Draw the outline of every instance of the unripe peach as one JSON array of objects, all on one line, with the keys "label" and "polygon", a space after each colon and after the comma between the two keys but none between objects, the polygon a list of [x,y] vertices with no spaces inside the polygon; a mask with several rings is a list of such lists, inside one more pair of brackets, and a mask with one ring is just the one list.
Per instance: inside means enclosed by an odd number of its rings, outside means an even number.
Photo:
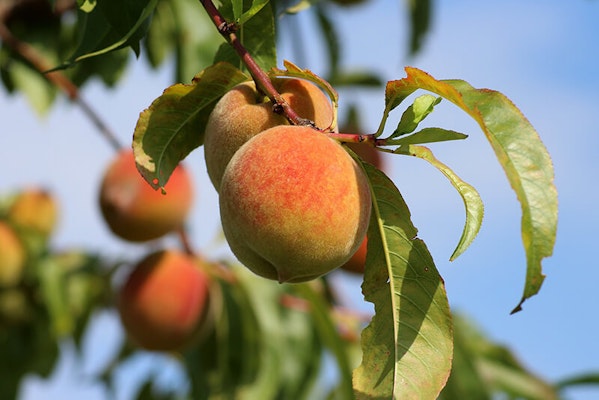
[{"label": "unripe peach", "polygon": [[141,242],[156,239],[182,226],[191,208],[193,197],[191,178],[181,164],[174,170],[165,188],[166,194],[152,188],[142,177],[136,168],[132,151],[126,150],[119,153],[111,163],[106,171],[102,181],[99,196],[100,209],[104,218],[112,232],[123,239],[134,242]]},{"label": "unripe peach", "polygon": [[26,254],[23,245],[14,230],[6,222],[0,221],[0,287],[13,286],[17,284],[21,279],[26,259]]},{"label": "unripe peach", "polygon": [[365,235],[371,211],[371,198],[369,184],[363,171],[338,142],[311,128],[298,126],[278,126],[267,130],[249,140],[232,158],[224,173],[220,193],[220,207],[223,230],[232,251],[243,264],[257,274],[281,282],[301,282],[316,278],[340,266],[348,260],[358,248]]},{"label": "unripe peach", "polygon": [[18,194],[8,212],[8,217],[11,222],[20,228],[43,235],[45,237],[49,236],[55,228],[58,214],[58,208],[54,199],[46,190],[35,188],[25,190]]},{"label": "unripe peach", "polygon": [[122,323],[133,342],[144,349],[158,351],[171,351],[178,350],[192,339],[207,312],[209,296],[209,279],[192,257],[177,251],[165,250],[150,254],[136,265],[120,291],[117,306]]},{"label": "unripe peach", "polygon": [[[204,148],[207,171],[214,186],[218,191],[225,168],[236,151],[250,138],[267,129],[279,125],[290,125],[285,116],[273,113],[273,105],[267,97],[257,91],[253,81],[248,81],[233,88],[220,99],[211,113],[205,129]],[[300,117],[311,120],[319,127],[323,129],[329,128],[333,121],[333,113],[331,103],[328,97],[314,84],[305,80],[290,78],[279,78],[272,81],[276,89],[290,106]]]}]

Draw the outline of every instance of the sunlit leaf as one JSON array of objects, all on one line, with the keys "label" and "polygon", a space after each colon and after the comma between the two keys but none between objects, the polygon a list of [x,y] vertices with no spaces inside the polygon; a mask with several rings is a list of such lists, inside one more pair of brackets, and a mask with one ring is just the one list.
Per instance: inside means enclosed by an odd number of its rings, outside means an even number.
[{"label": "sunlit leaf", "polygon": [[416,98],[412,104],[403,113],[397,128],[390,136],[391,138],[413,132],[417,128],[419,123],[423,121],[434,109],[434,108],[441,100],[441,98],[430,95],[423,95]]},{"label": "sunlit leaf", "polygon": [[233,86],[250,78],[231,65],[224,63],[219,63],[206,69],[196,76],[193,84],[176,84],[166,89],[161,96],[154,100],[150,107],[141,113],[134,132],[133,141],[133,148],[138,168],[146,180],[155,188],[163,187],[174,169],[191,151],[203,143],[204,129],[209,115],[217,100]]},{"label": "sunlit leaf", "polygon": [[410,219],[410,213],[401,195],[391,180],[375,168],[367,164],[363,164],[371,182],[373,197],[373,212],[369,230],[367,260],[362,288],[365,300],[374,304],[375,314],[370,324],[362,333],[363,361],[353,374],[354,390],[358,399],[435,399],[444,386],[450,372],[453,348],[451,316],[443,282],[423,241],[416,237],[417,231]]},{"label": "sunlit leaf", "polygon": [[466,222],[461,237],[457,246],[449,260],[454,260],[466,250],[478,234],[482,223],[484,208],[483,203],[476,189],[469,184],[465,182],[458,176],[447,166],[436,159],[430,150],[425,147],[412,145],[400,147],[396,152],[414,156],[425,160],[435,167],[445,175],[460,195],[464,203],[466,214]]},{"label": "sunlit leaf", "polygon": [[460,140],[466,139],[468,136],[464,134],[454,131],[436,127],[431,128],[425,128],[411,135],[401,137],[396,139],[386,140],[386,145],[402,145],[419,144],[439,142],[443,141]]},{"label": "sunlit leaf", "polygon": [[524,301],[538,292],[544,279],[541,263],[542,259],[551,255],[555,242],[558,209],[553,167],[550,157],[537,132],[514,104],[501,93],[486,89],[477,89],[460,80],[437,80],[419,69],[407,67],[406,71],[408,76],[401,80],[388,82],[386,92],[386,110],[391,110],[402,102],[405,98],[418,89],[428,90],[445,98],[459,106],[478,122],[492,147],[522,207],[521,233],[527,260],[526,282],[521,300],[511,313],[521,310],[521,306]]}]

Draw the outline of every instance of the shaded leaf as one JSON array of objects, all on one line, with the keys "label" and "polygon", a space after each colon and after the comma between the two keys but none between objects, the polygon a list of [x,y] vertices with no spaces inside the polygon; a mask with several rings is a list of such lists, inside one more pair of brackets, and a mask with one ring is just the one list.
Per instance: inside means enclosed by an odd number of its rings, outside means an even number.
[{"label": "shaded leaf", "polygon": [[561,390],[574,386],[587,385],[599,386],[599,373],[586,373],[588,374],[583,374],[570,377],[561,380],[556,383],[556,386]]},{"label": "shaded leaf", "polygon": [[443,387],[450,373],[453,345],[451,314],[443,282],[423,241],[417,238],[417,230],[411,223],[409,210],[392,181],[374,167],[363,163],[371,183],[373,198],[373,210],[368,235],[368,251],[362,290],[365,300],[375,304],[375,315],[370,324],[362,333],[363,362],[353,373],[354,390],[358,399],[383,399],[398,398],[405,399],[436,398]]},{"label": "shaded leaf", "polygon": [[435,167],[445,175],[460,195],[464,203],[466,214],[466,222],[461,237],[457,246],[449,260],[454,260],[465,251],[476,237],[481,227],[484,211],[483,203],[476,189],[457,176],[449,167],[437,160],[429,149],[425,147],[411,145],[400,147],[396,152],[403,154],[411,155],[425,160]]},{"label": "shaded leaf", "polygon": [[81,38],[80,44],[71,57],[69,63],[75,62],[107,53],[128,46],[132,48],[139,55],[139,41],[145,34],[149,26],[149,20],[158,0],[136,0],[124,2],[117,0],[104,0],[97,3],[90,13],[79,11],[78,20]]},{"label": "shaded leaf", "polygon": [[[248,13],[248,19],[244,18],[244,22],[238,26],[236,34],[241,43],[261,69],[266,70],[276,67],[277,62],[276,53],[276,42],[273,9],[271,4],[262,5],[258,11],[252,10],[253,2],[249,0],[243,0],[243,11]],[[227,44],[227,47],[221,47],[215,57],[214,62],[218,62],[222,61],[231,62],[231,58],[235,58],[238,62],[232,63],[242,69],[243,65],[238,55],[231,50]],[[232,8],[232,4],[226,2],[218,9],[228,21],[236,20],[238,16],[236,16]]]},{"label": "shaded leaf", "polygon": [[460,80],[437,80],[419,69],[407,67],[406,71],[408,76],[402,80],[388,82],[386,92],[386,110],[391,110],[417,89],[424,89],[435,93],[449,100],[460,107],[476,120],[484,132],[521,204],[522,211],[521,228],[523,244],[526,252],[527,264],[526,282],[521,300],[511,313],[519,311],[523,302],[538,292],[544,279],[541,263],[542,259],[551,255],[554,248],[557,225],[557,193],[554,183],[553,166],[550,157],[537,132],[514,104],[501,93],[486,89],[477,89]]},{"label": "shaded leaf", "polygon": [[339,393],[343,399],[350,399],[353,397],[352,380],[352,373],[346,348],[346,344],[342,341],[332,319],[332,313],[329,305],[323,300],[322,296],[315,292],[309,284],[301,284],[294,286],[298,293],[310,303],[310,312],[315,326],[325,345],[336,359],[337,365],[340,374],[339,381],[340,382]]},{"label": "shaded leaf", "polygon": [[424,37],[429,30],[429,28],[431,17],[431,0],[408,0],[407,2],[410,13],[411,30],[409,36],[409,51],[411,55],[414,55],[420,51]]},{"label": "shaded leaf", "polygon": [[204,130],[209,115],[218,99],[233,86],[250,78],[228,63],[220,63],[207,68],[196,76],[193,83],[189,85],[177,84],[166,89],[161,96],[154,100],[150,106],[140,114],[133,136],[133,149],[139,171],[154,188],[160,188],[165,185],[172,172],[178,164],[182,160],[194,149],[203,144]]}]

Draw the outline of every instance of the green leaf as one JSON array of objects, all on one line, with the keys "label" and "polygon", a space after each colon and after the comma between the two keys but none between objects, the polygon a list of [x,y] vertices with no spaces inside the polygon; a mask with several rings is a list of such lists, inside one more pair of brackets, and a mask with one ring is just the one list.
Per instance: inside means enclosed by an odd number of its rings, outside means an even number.
[{"label": "green leaf", "polygon": [[173,170],[191,151],[203,143],[204,129],[209,115],[218,99],[232,87],[241,82],[246,81],[250,78],[231,65],[224,63],[220,63],[207,68],[198,74],[191,85],[177,84],[166,89],[161,96],[154,100],[150,106],[140,114],[133,136],[133,149],[139,171],[148,182],[155,188],[164,187]]},{"label": "green leaf", "polygon": [[389,138],[392,138],[413,132],[417,128],[419,123],[423,120],[434,110],[434,106],[440,103],[441,98],[430,95],[423,95],[416,98],[412,104],[403,113],[397,128]]},{"label": "green leaf", "polygon": [[485,387],[493,394],[504,394],[511,398],[538,400],[554,400],[558,398],[556,390],[552,385],[536,376],[524,367],[516,358],[511,350],[504,346],[493,342],[468,320],[462,316],[458,315],[454,318],[455,328],[476,370],[476,374],[484,380]]},{"label": "green leaf", "polygon": [[470,341],[471,339],[464,330],[460,320],[454,315],[454,354],[451,373],[446,385],[441,393],[440,400],[461,400],[467,398],[482,400],[491,400],[492,389],[481,375],[477,367],[476,360],[477,355],[473,350]]},{"label": "green leaf", "polygon": [[436,159],[430,150],[425,147],[411,145],[409,146],[403,146],[396,150],[397,153],[414,156],[425,160],[442,172],[450,181],[462,198],[466,212],[466,222],[461,237],[457,246],[450,258],[452,262],[467,249],[479,232],[482,222],[484,211],[483,203],[476,189],[464,181],[458,176],[447,166]]},{"label": "green leaf", "polygon": [[544,279],[541,263],[542,259],[551,255],[555,243],[558,209],[553,167],[550,157],[537,132],[514,104],[501,93],[486,89],[477,89],[460,80],[451,80],[439,81],[419,69],[407,67],[406,71],[408,76],[401,80],[388,82],[386,92],[386,109],[391,110],[417,89],[428,90],[449,100],[460,107],[478,122],[492,147],[521,205],[522,210],[521,231],[527,262],[526,282],[521,300],[511,313],[519,311],[525,300],[538,293]]},{"label": "green leaf", "polygon": [[[276,42],[273,9],[272,4],[262,5],[259,11],[252,10],[253,2],[249,0],[243,1],[245,13],[250,13],[243,23],[239,25],[236,34],[241,43],[261,69],[266,70],[276,67],[277,62],[276,53]],[[221,46],[214,60],[215,63],[221,61],[231,62],[240,68],[244,67],[237,54],[230,49],[230,45],[227,45],[226,51]],[[237,20],[231,4],[226,2],[219,9],[226,19],[230,21]],[[237,59],[237,63],[231,61],[231,57]]]},{"label": "green leaf", "polygon": [[331,85],[335,87],[344,86],[380,87],[383,82],[378,74],[374,72],[366,71],[340,71],[327,79]]},{"label": "green leaf", "polygon": [[342,341],[332,319],[332,314],[330,306],[324,301],[321,295],[317,294],[309,284],[302,284],[294,286],[298,293],[310,303],[310,313],[317,330],[325,345],[336,359],[340,375],[339,379],[340,383],[339,392],[343,399],[350,399],[353,397],[352,380],[352,373],[346,348],[346,344]]},{"label": "green leaf", "polygon": [[238,19],[236,18],[238,24],[243,25],[252,18],[256,16],[256,14],[264,8],[269,2],[269,0],[254,0],[250,8],[241,15]]},{"label": "green leaf", "polygon": [[429,143],[454,140],[462,140],[467,138],[467,135],[454,131],[436,127],[431,128],[425,128],[411,135],[398,138],[399,139],[386,139],[386,145],[405,145]]},{"label": "green leaf", "polygon": [[179,0],[170,3],[174,22],[173,29],[170,34],[175,52],[176,61],[175,82],[188,82],[195,74],[213,63],[214,56],[220,44],[226,44],[203,8],[199,6],[197,0]]},{"label": "green leaf", "polygon": [[319,6],[315,8],[318,26],[322,33],[321,37],[324,39],[324,43],[326,46],[326,50],[325,54],[327,54],[329,58],[329,75],[333,77],[337,76],[339,72],[339,63],[341,56],[341,50],[338,37],[338,34],[335,29],[335,25],[327,13],[325,8]]},{"label": "green leaf", "polygon": [[358,399],[432,399],[436,398],[443,387],[450,373],[453,347],[451,314],[443,282],[423,241],[416,237],[417,231],[410,220],[410,213],[401,195],[391,180],[375,168],[363,163],[371,183],[373,198],[373,210],[368,235],[367,259],[362,290],[365,300],[374,304],[375,314],[369,326],[364,329],[362,336],[363,359],[361,365],[354,371],[353,380],[354,390]]},{"label": "green leaf", "polygon": [[599,386],[599,373],[585,373],[587,374],[582,374],[566,378],[561,380],[556,383],[556,386],[561,390],[575,386],[586,385]]},{"label": "green leaf", "polygon": [[411,55],[415,55],[421,48],[424,37],[429,30],[431,10],[431,0],[408,0],[408,4],[410,15],[411,28],[409,38],[410,40],[409,51]]},{"label": "green leaf", "polygon": [[77,4],[79,9],[87,13],[92,12],[96,6],[98,1],[94,0],[77,0]]},{"label": "green leaf", "polygon": [[[117,0],[103,0],[89,13],[80,11],[78,15],[78,22],[82,31],[80,44],[70,59],[69,64],[110,52],[128,46],[132,48],[139,55],[139,41],[145,34],[149,26],[149,21],[158,0],[135,0],[124,2]],[[63,68],[68,65],[58,67]]]}]

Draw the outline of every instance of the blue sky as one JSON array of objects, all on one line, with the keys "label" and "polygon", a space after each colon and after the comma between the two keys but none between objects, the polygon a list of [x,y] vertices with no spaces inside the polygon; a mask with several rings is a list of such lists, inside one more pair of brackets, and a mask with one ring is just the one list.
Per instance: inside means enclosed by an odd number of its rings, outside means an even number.
[{"label": "blue sky", "polygon": [[[553,158],[560,203],[560,216],[555,254],[543,263],[547,277],[540,294],[527,301],[521,314],[508,315],[521,296],[524,281],[525,259],[520,237],[520,207],[479,127],[457,108],[443,102],[429,122],[471,135],[465,142],[430,145],[437,156],[478,189],[485,203],[485,217],[481,232],[468,251],[452,263],[447,261],[461,233],[464,215],[462,201],[442,175],[422,161],[398,156],[387,158],[389,172],[410,206],[420,237],[425,240],[444,279],[452,307],[472,317],[493,338],[512,347],[526,366],[547,379],[558,379],[577,373],[599,371],[598,316],[599,293],[595,284],[599,280],[597,235],[599,194],[597,187],[599,138],[599,24],[599,1],[586,0],[509,1],[481,2],[468,1],[436,2],[432,28],[421,54],[409,60],[405,54],[406,33],[404,9],[391,0],[383,0],[339,14],[339,31],[344,35],[345,61],[356,67],[375,69],[388,80],[403,78],[405,64],[421,68],[437,78],[461,78],[478,87],[486,87],[504,92],[522,111],[537,130]],[[61,99],[47,118],[39,119],[32,113],[23,97],[7,97],[4,92],[0,93],[0,116],[3,122],[0,137],[1,192],[29,184],[43,183],[58,195],[62,208],[62,220],[54,245],[60,248],[82,246],[113,254],[137,254],[143,249],[115,240],[103,225],[95,202],[101,172],[113,151],[76,108]],[[91,84],[83,94],[107,120],[123,142],[129,141],[139,113],[172,82],[170,68],[151,73],[141,61],[128,70],[126,79],[117,91],[107,91],[99,84]],[[217,198],[204,170],[202,150],[194,152],[187,161],[197,180],[197,200],[191,222],[194,245],[215,256],[214,239],[218,232]],[[82,395],[99,397],[101,391],[78,382],[74,360],[65,359],[53,381],[27,384],[22,397],[35,400],[42,390],[46,398],[78,398]],[[361,106],[365,130],[376,130],[383,107],[383,90],[340,90],[342,109],[353,101]],[[119,340],[121,332],[110,315],[103,315],[96,326],[102,336]],[[324,74],[322,49],[311,43],[305,65],[318,74]],[[358,281],[338,275],[337,280],[349,298],[360,307]],[[578,390],[570,392],[570,398],[578,400],[597,398],[599,390]],[[287,41],[283,41],[279,58],[295,59]],[[100,363],[105,352],[90,347],[93,360]],[[304,17],[300,25],[308,29],[312,22]],[[93,363],[83,366],[93,370]]]}]

